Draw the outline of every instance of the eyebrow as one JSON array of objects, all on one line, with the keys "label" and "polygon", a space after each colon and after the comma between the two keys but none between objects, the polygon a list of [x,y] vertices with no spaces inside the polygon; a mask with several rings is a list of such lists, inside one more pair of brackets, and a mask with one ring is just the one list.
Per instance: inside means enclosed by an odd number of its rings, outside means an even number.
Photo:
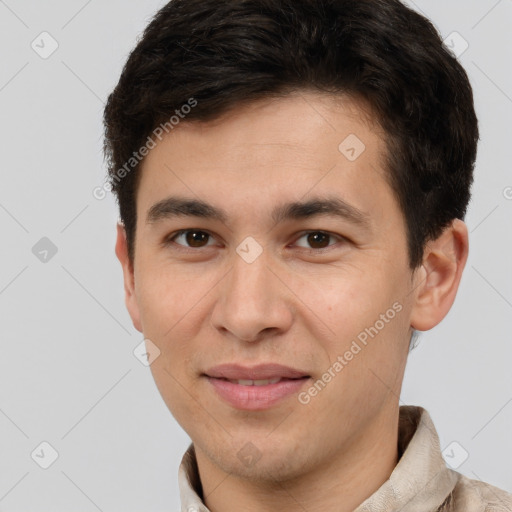
[{"label": "eyebrow", "polygon": [[[371,221],[369,214],[362,211],[338,197],[330,196],[326,197],[315,197],[305,202],[297,201],[275,206],[271,214],[271,218],[276,225],[287,220],[301,220],[321,216],[331,216],[341,218],[363,229],[370,229]],[[227,225],[229,217],[225,210],[200,200],[176,196],[170,196],[156,203],[147,211],[146,224],[155,224],[165,220],[181,217],[195,217],[218,221]]]}]

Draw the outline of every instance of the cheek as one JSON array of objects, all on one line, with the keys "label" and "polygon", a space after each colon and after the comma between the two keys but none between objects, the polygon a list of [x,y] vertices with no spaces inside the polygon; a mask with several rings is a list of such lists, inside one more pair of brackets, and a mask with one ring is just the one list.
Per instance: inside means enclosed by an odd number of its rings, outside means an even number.
[{"label": "cheek", "polygon": [[150,264],[138,275],[138,283],[137,298],[145,334],[154,336],[158,338],[172,337],[174,332],[182,330],[184,326],[188,325],[186,319],[194,316],[201,307],[204,299],[215,284],[215,280],[197,271],[193,274],[181,272],[178,266],[174,267]]},{"label": "cheek", "polygon": [[363,272],[347,272],[338,276],[332,273],[329,279],[319,280],[311,280],[304,284],[303,292],[308,298],[308,302],[315,313],[313,321],[321,328],[324,324],[329,328],[321,341],[330,362],[337,360],[338,356],[346,357],[349,366],[344,373],[354,379],[362,379],[367,383],[369,367],[374,369],[379,376],[382,371],[385,375],[396,375],[396,366],[400,363],[404,349],[408,329],[407,318],[407,305],[403,300],[407,292],[399,277],[376,265]]},{"label": "cheek", "polygon": [[332,329],[336,335],[345,338],[347,334],[353,334],[354,330],[362,329],[367,326],[369,322],[374,323],[380,313],[384,313],[395,301],[394,295],[398,295],[385,277],[377,272],[372,273],[371,269],[360,270],[348,269],[340,269],[339,273],[335,270],[321,276],[310,276],[297,282],[294,290],[305,305],[310,307],[318,319],[323,322]]}]

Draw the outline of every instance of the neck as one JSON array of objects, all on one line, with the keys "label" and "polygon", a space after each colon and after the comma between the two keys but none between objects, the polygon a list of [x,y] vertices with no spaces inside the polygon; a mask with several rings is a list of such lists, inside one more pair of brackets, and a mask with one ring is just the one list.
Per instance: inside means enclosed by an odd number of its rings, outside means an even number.
[{"label": "neck", "polygon": [[362,502],[373,494],[389,477],[398,462],[398,408],[383,417],[379,418],[355,439],[350,440],[350,446],[346,446],[334,453],[318,467],[313,468],[297,477],[284,481],[256,481],[238,477],[234,474],[227,474],[211,461],[201,450],[196,447],[196,455],[205,504],[211,512],[274,512],[286,509],[301,509],[310,512],[353,512]]}]

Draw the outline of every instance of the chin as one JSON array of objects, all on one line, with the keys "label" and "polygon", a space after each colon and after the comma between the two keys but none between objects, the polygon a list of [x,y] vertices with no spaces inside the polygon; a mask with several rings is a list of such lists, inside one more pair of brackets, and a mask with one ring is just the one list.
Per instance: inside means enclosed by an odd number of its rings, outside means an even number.
[{"label": "chin", "polygon": [[300,477],[306,470],[309,457],[304,451],[304,447],[297,446],[292,442],[286,444],[284,439],[277,438],[273,440],[268,435],[258,440],[254,437],[232,439],[231,446],[224,445],[214,447],[206,446],[208,454],[212,461],[225,472],[242,478],[267,485],[273,482],[282,482]]}]

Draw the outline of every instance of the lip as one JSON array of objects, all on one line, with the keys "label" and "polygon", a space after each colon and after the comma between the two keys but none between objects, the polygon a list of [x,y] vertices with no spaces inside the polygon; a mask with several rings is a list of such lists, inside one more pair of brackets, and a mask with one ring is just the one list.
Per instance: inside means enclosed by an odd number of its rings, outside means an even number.
[{"label": "lip", "polygon": [[251,367],[247,367],[237,364],[222,364],[209,369],[205,373],[207,376],[219,379],[242,380],[242,379],[255,380],[263,380],[277,378],[296,379],[309,376],[307,372],[299,370],[289,367],[274,363],[268,363],[266,364],[261,364]]},{"label": "lip", "polygon": [[[263,364],[252,367],[246,367],[234,364],[223,364],[210,369],[203,375],[219,397],[235,408],[254,411],[268,409],[288,397],[299,392],[300,390],[311,377],[305,372],[277,364]],[[228,380],[268,380],[277,378],[282,378],[280,382],[258,386],[233,383]]]}]

